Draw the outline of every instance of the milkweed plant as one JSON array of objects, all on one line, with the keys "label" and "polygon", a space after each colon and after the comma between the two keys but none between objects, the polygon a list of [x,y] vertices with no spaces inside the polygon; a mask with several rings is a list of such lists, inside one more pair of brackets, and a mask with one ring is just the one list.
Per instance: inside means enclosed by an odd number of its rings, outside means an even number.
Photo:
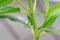
[{"label": "milkweed plant", "polygon": [[[38,0],[33,0],[34,2],[32,4],[32,0],[27,0],[29,8],[26,7],[21,1],[22,0],[15,0],[24,10],[24,11],[19,8],[21,7],[12,7],[7,5],[11,4],[14,0],[0,0],[0,19],[7,18],[12,21],[21,23],[25,25],[27,26],[25,27],[28,27],[31,31],[34,37],[34,40],[40,40],[40,37],[44,34],[48,33],[52,33],[55,34],[60,33],[60,30],[54,30],[46,29],[53,24],[57,18],[60,13],[60,4],[56,4],[56,5],[50,8],[49,5],[49,0],[44,0],[45,5],[46,9],[46,10],[45,14],[40,14],[42,13],[38,14],[44,18],[44,21],[42,25],[38,27],[36,22],[36,18],[34,14],[35,14],[36,10],[36,5]],[[24,21],[25,19],[23,21],[23,18],[19,18],[15,16],[9,15],[6,14],[12,14],[17,12],[18,13],[26,14],[28,20]]]}]

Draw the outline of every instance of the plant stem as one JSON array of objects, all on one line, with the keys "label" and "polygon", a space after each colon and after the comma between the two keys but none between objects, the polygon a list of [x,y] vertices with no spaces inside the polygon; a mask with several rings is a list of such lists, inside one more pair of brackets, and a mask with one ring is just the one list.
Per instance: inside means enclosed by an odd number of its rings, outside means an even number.
[{"label": "plant stem", "polygon": [[37,0],[35,0],[34,3],[34,13],[36,9]]},{"label": "plant stem", "polygon": [[32,20],[31,20],[33,25],[34,35],[34,40],[39,40],[39,33],[37,29],[36,20],[34,15],[34,11],[31,16],[32,16]]},{"label": "plant stem", "polygon": [[20,0],[16,0],[16,2],[22,6],[26,11],[29,11],[23,4]]},{"label": "plant stem", "polygon": [[33,8],[32,1],[33,0],[28,0],[29,8],[30,8],[30,12],[29,12],[31,16],[30,19],[30,21],[33,26],[34,36],[34,40],[39,40],[38,36],[39,34],[37,28],[35,16],[34,16],[36,5],[37,0],[35,0],[34,5],[34,6]]},{"label": "plant stem", "polygon": [[[33,10],[32,0],[28,0],[28,2],[30,9],[30,13],[28,10],[21,2],[22,1],[16,0],[25,10],[29,12],[31,16],[29,20],[30,20],[33,26],[34,36],[34,40],[39,40],[37,27],[36,22],[35,16],[34,15],[35,11],[35,7]],[[36,5],[36,0],[35,1],[34,8]]]},{"label": "plant stem", "polygon": [[31,11],[33,11],[32,0],[28,0],[28,4]]},{"label": "plant stem", "polygon": [[43,24],[40,29],[40,34],[42,32],[43,28],[45,25],[44,25],[47,19],[46,16]]},{"label": "plant stem", "polygon": [[38,38],[36,37],[35,36],[34,40],[39,40],[39,36]]}]

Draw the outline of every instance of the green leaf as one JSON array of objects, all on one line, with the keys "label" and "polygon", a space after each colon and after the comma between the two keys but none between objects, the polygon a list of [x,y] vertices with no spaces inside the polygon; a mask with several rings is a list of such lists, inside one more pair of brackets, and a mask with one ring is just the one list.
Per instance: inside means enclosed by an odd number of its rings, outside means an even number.
[{"label": "green leaf", "polygon": [[0,7],[2,7],[6,6],[12,2],[14,0],[0,0]]},{"label": "green leaf", "polygon": [[4,8],[0,8],[0,15],[7,14],[15,13],[16,12],[20,12],[20,8],[16,7],[6,7]]},{"label": "green leaf", "polygon": [[60,4],[58,4],[56,5],[50,9],[49,8],[47,20],[45,22],[43,26],[43,28],[45,28],[51,26],[55,21],[57,17],[60,13]]},{"label": "green leaf", "polygon": [[60,13],[60,4],[58,4],[54,6],[48,10],[48,13],[46,17],[46,20],[42,26],[37,29],[44,28],[51,26],[55,21],[57,17]]},{"label": "green leaf", "polygon": [[60,34],[60,30],[45,30],[46,33],[58,34]]},{"label": "green leaf", "polygon": [[46,20],[44,24],[37,29],[39,30],[41,28],[46,28],[52,25],[53,25],[53,24],[57,18],[57,15],[53,15],[55,16],[52,16]]},{"label": "green leaf", "polygon": [[60,9],[58,9],[56,10],[50,14],[49,18],[52,16],[57,15],[55,16],[59,16],[60,14]]},{"label": "green leaf", "polygon": [[57,17],[60,13],[60,4],[57,4],[57,5],[53,7],[50,9],[49,10],[49,14],[45,23],[44,24],[43,28],[45,28],[52,25],[55,21]]},{"label": "green leaf", "polygon": [[46,15],[49,9],[49,0],[44,0],[46,8]]},{"label": "green leaf", "polygon": [[53,16],[47,19],[45,23],[44,24],[43,28],[45,28],[51,26],[55,21],[57,17],[56,15]]},{"label": "green leaf", "polygon": [[[58,4],[54,6],[48,10],[48,16],[47,14],[48,17],[52,15],[58,14],[59,11],[60,13],[59,9],[60,11],[60,4]],[[55,12],[55,13],[54,14],[54,12]]]},{"label": "green leaf", "polygon": [[49,14],[51,15],[47,16],[50,17],[55,15],[59,16],[57,15],[60,15],[60,9],[58,9],[56,10]]},{"label": "green leaf", "polygon": [[5,15],[0,15],[0,19],[8,18],[9,19],[12,21],[21,23],[25,25],[28,25],[26,20],[22,18],[17,16]]}]

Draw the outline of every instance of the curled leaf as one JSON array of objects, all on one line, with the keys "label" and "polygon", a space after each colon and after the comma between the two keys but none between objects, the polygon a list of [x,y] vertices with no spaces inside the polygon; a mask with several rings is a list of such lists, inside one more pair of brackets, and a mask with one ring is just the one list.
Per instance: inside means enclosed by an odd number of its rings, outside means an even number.
[{"label": "curled leaf", "polygon": [[26,20],[21,17],[16,16],[6,15],[0,15],[0,19],[7,18],[11,20],[12,21],[21,23],[25,25],[28,25]]}]

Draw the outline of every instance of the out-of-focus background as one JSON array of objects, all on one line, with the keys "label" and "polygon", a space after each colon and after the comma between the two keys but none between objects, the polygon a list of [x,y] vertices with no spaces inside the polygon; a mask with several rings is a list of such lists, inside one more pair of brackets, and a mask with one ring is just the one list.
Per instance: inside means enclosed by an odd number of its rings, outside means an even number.
[{"label": "out-of-focus background", "polygon": [[[23,24],[15,22],[12,22],[8,19],[0,19],[0,40],[33,40],[33,36],[31,32],[28,28],[25,28]],[[43,36],[42,35],[41,40],[60,40],[60,35],[58,34],[47,34]],[[37,0],[37,8],[36,12],[38,12],[45,13],[45,9],[44,0]],[[58,17],[55,23],[50,27],[48,28],[51,29],[60,29],[60,18]],[[60,0],[49,0],[50,7],[54,6],[56,4],[60,3]],[[39,26],[43,23],[43,18],[41,17],[37,17],[36,19],[38,27]],[[18,5],[15,0],[14,1],[14,2],[8,6],[13,6],[16,7],[14,6],[20,7],[22,7]],[[25,19],[27,19],[26,16],[27,15],[19,14],[12,14],[14,15],[22,17]],[[21,0],[27,7],[28,8],[27,0]],[[22,8],[21,8],[22,10],[24,9]]]}]

